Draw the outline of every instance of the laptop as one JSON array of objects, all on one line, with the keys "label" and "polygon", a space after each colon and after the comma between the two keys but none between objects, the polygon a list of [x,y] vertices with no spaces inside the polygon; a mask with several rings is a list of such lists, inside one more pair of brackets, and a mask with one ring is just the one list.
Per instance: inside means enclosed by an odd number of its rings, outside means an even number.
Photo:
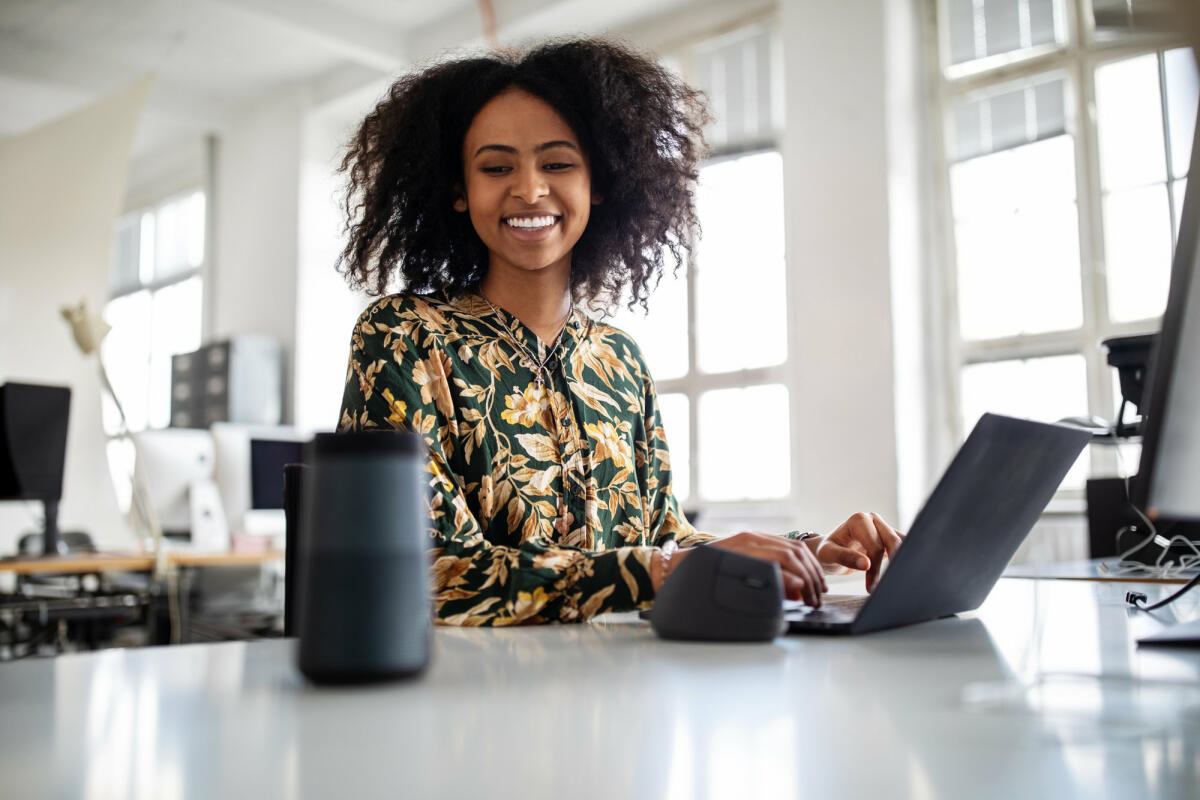
[{"label": "laptop", "polygon": [[1090,438],[1090,433],[1076,428],[985,414],[973,429],[912,524],[904,542],[869,596],[827,596],[817,610],[795,602],[784,604],[788,633],[856,634],[917,623],[976,609],[981,605]]}]

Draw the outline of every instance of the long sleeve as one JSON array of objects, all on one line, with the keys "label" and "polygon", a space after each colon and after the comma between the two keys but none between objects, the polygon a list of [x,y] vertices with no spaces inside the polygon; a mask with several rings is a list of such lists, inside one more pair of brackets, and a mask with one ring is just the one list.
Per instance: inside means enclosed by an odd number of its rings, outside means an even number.
[{"label": "long sleeve", "polygon": [[[493,458],[485,443],[510,438],[494,424],[497,397],[504,402],[497,376],[517,369],[469,329],[451,326],[436,306],[408,296],[391,296],[375,303],[361,316],[354,330],[339,429],[353,430],[387,427],[419,431],[429,447],[431,529],[435,602],[438,622],[455,625],[506,625],[554,621],[575,622],[609,611],[630,610],[648,603],[654,596],[648,569],[653,547],[635,545],[592,551],[556,544],[545,528],[554,506],[537,494],[548,486],[535,470],[524,493],[504,477],[519,463],[527,473],[537,465],[533,456]],[[554,464],[539,473],[554,477]],[[555,453],[541,453],[542,458],[553,460]]]}]

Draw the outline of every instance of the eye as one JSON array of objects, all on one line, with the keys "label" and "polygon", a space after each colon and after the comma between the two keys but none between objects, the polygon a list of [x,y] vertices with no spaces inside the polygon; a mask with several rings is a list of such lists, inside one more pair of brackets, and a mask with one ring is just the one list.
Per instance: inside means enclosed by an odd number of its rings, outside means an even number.
[{"label": "eye", "polygon": [[560,171],[564,171],[575,166],[573,163],[563,162],[552,162],[545,165],[543,168],[549,171],[555,172]]},{"label": "eye", "polygon": [[486,174],[496,175],[505,174],[511,171],[512,168],[508,166],[485,166],[480,168],[480,171]]}]

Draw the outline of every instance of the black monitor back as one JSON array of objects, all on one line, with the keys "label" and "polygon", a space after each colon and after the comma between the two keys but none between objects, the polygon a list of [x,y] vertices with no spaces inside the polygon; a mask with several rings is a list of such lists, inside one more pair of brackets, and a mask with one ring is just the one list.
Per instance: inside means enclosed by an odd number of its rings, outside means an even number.
[{"label": "black monitor back", "polygon": [[0,499],[26,499],[59,500],[62,494],[71,393],[70,388],[9,382],[0,386]]},{"label": "black monitor back", "polygon": [[283,482],[284,468],[286,464],[303,462],[303,443],[298,441],[252,439],[250,443],[251,499],[250,508],[255,509],[283,509]]}]

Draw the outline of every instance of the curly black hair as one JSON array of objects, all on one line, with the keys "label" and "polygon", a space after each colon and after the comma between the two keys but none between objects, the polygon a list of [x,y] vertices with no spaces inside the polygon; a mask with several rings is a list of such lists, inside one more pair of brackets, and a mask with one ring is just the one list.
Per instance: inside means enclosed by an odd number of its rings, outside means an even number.
[{"label": "curly black hair", "polygon": [[592,301],[619,297],[625,289],[630,306],[643,305],[660,278],[668,254],[678,270],[697,224],[692,193],[705,147],[701,129],[709,119],[702,95],[651,59],[615,42],[591,38],[547,42],[525,53],[498,53],[442,63],[400,78],[365,119],[350,142],[340,168],[349,175],[344,204],[348,240],[337,266],[352,284],[375,295],[385,294],[397,275],[407,291],[425,293],[443,288],[455,295],[477,287],[487,271],[488,253],[466,214],[452,210],[464,182],[462,144],[472,120],[488,101],[508,88],[519,88],[550,104],[575,132],[590,163],[593,191],[604,199],[594,209],[572,256],[571,287],[574,296]]}]

